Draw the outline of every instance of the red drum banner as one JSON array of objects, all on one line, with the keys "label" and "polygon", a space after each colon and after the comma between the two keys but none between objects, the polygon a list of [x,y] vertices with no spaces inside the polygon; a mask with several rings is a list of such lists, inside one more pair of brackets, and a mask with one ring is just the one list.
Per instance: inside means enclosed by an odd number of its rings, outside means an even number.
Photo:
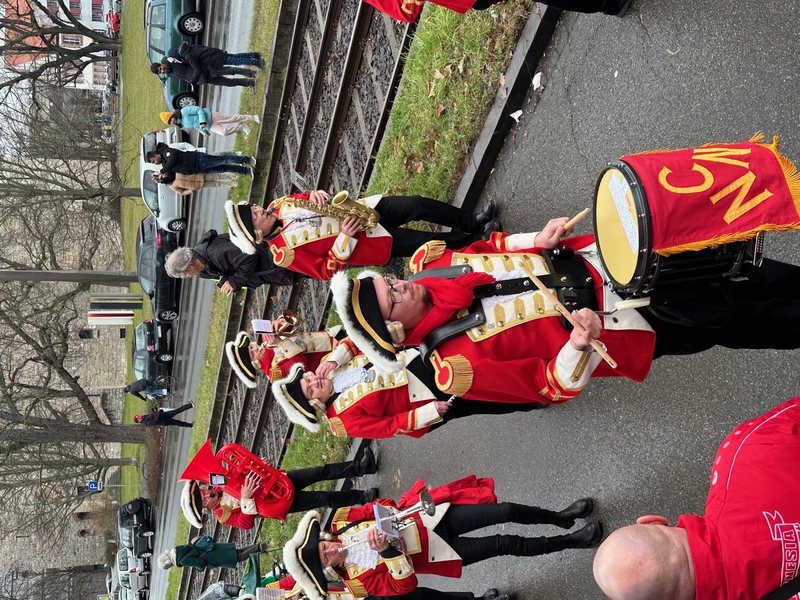
[{"label": "red drum banner", "polygon": [[622,157],[636,173],[642,184],[652,218],[652,250],[663,256],[751,238],[759,231],[779,231],[800,228],[800,177],[793,163],[779,153],[777,136],[770,145],[762,143],[762,136],[758,135],[748,142],[736,144],[710,144],[699,147],[672,151],[656,151]]}]

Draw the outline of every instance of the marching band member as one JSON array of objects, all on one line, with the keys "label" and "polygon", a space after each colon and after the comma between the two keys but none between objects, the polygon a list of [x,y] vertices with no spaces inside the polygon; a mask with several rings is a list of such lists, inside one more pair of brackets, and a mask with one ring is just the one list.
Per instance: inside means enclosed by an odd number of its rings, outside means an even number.
[{"label": "marching band member", "polygon": [[[340,219],[328,214],[336,211],[329,204],[331,199],[327,193],[318,190],[310,193],[290,195],[273,201],[267,208],[227,202],[225,208],[232,239],[246,254],[255,253],[257,244],[266,239],[276,265],[317,279],[328,280],[335,273],[349,266],[366,265],[384,265],[391,257],[409,257],[419,245],[432,240],[439,240],[450,248],[458,248],[480,239],[486,228],[492,231],[499,229],[496,204],[489,202],[475,215],[454,206],[421,196],[397,197],[374,195],[358,201],[359,205],[373,209],[380,217],[380,222],[365,231],[363,220],[351,215]],[[418,220],[451,227],[453,232],[433,233],[399,227]]]},{"label": "marching band member", "polygon": [[[361,460],[327,464],[310,468],[287,471],[267,467],[271,478],[269,491],[264,488],[266,484],[259,475],[252,471],[247,474],[239,490],[209,484],[210,474],[226,474],[219,457],[213,456],[209,439],[192,459],[179,480],[186,481],[181,499],[181,506],[184,515],[193,527],[202,528],[202,514],[210,511],[221,524],[243,529],[250,529],[254,526],[256,516],[284,520],[289,513],[306,511],[316,507],[327,507],[336,508],[353,504],[364,504],[374,501],[378,493],[377,487],[366,491],[358,490],[336,491],[307,491],[303,488],[322,481],[361,476],[377,473],[377,464],[372,450],[367,447]],[[237,444],[227,444],[218,454],[227,448],[233,447],[242,454],[252,454]],[[284,494],[269,494],[274,489],[286,490]]]},{"label": "marching band member", "polygon": [[[463,534],[488,526],[507,523],[536,524],[551,524],[564,529],[573,528],[576,519],[588,517],[594,508],[591,499],[578,500],[562,511],[556,512],[515,503],[497,503],[492,479],[478,479],[473,475],[430,491],[437,507],[433,516],[422,513],[421,521],[398,531],[399,538],[391,540],[375,527],[375,511],[371,503],[360,507],[339,509],[333,519],[333,538],[320,536],[320,515],[313,511],[304,516],[294,537],[284,547],[284,563],[291,576],[269,585],[287,590],[300,586],[310,600],[325,600],[329,589],[328,579],[341,579],[349,593],[356,597],[405,595],[418,587],[416,574],[434,574],[447,577],[460,577],[463,567],[496,556],[535,556],[570,549],[590,548],[598,542],[602,534],[600,524],[593,520],[571,534],[549,537],[525,537],[514,535],[461,538]],[[380,497],[376,502],[394,512],[414,505],[425,485],[421,479],[398,502]],[[342,547],[365,537],[367,541],[352,548]]]}]

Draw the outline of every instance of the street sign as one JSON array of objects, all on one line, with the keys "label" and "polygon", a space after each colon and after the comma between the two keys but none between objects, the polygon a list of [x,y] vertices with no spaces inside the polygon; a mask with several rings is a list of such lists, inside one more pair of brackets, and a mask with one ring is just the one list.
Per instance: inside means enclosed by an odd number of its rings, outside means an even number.
[{"label": "street sign", "polygon": [[102,491],[104,486],[103,482],[99,481],[89,481],[87,486],[89,492],[98,492]]}]

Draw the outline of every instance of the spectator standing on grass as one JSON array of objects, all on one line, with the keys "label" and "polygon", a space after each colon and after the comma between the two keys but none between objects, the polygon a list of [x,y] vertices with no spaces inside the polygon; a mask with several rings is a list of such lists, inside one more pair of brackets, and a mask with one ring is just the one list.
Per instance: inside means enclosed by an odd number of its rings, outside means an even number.
[{"label": "spectator standing on grass", "polygon": [[253,173],[252,168],[255,164],[255,158],[235,154],[221,155],[215,155],[197,151],[186,151],[171,147],[163,143],[158,143],[155,150],[146,153],[146,159],[150,164],[161,165],[161,175],[173,172],[186,174],[231,172],[252,177]]},{"label": "spectator standing on grass", "polygon": [[152,171],[152,179],[157,183],[168,185],[174,191],[181,195],[185,196],[205,188],[234,187],[238,181],[238,175],[231,173],[211,173],[205,174],[201,173],[193,174],[171,173],[163,174],[159,171]]}]

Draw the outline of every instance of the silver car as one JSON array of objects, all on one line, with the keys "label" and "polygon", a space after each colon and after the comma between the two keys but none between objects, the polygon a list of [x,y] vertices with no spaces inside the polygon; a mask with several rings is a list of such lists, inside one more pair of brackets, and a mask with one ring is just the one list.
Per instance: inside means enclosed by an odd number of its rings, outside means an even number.
[{"label": "silver car", "polygon": [[172,144],[189,141],[188,133],[176,126],[169,126],[164,129],[150,132],[142,137],[140,148],[140,187],[144,203],[156,219],[160,229],[176,232],[185,230],[187,225],[187,197],[179,194],[166,185],[155,183],[152,178],[152,171],[160,171],[161,167],[147,162],[146,157],[147,152],[154,151],[158,143]]}]

